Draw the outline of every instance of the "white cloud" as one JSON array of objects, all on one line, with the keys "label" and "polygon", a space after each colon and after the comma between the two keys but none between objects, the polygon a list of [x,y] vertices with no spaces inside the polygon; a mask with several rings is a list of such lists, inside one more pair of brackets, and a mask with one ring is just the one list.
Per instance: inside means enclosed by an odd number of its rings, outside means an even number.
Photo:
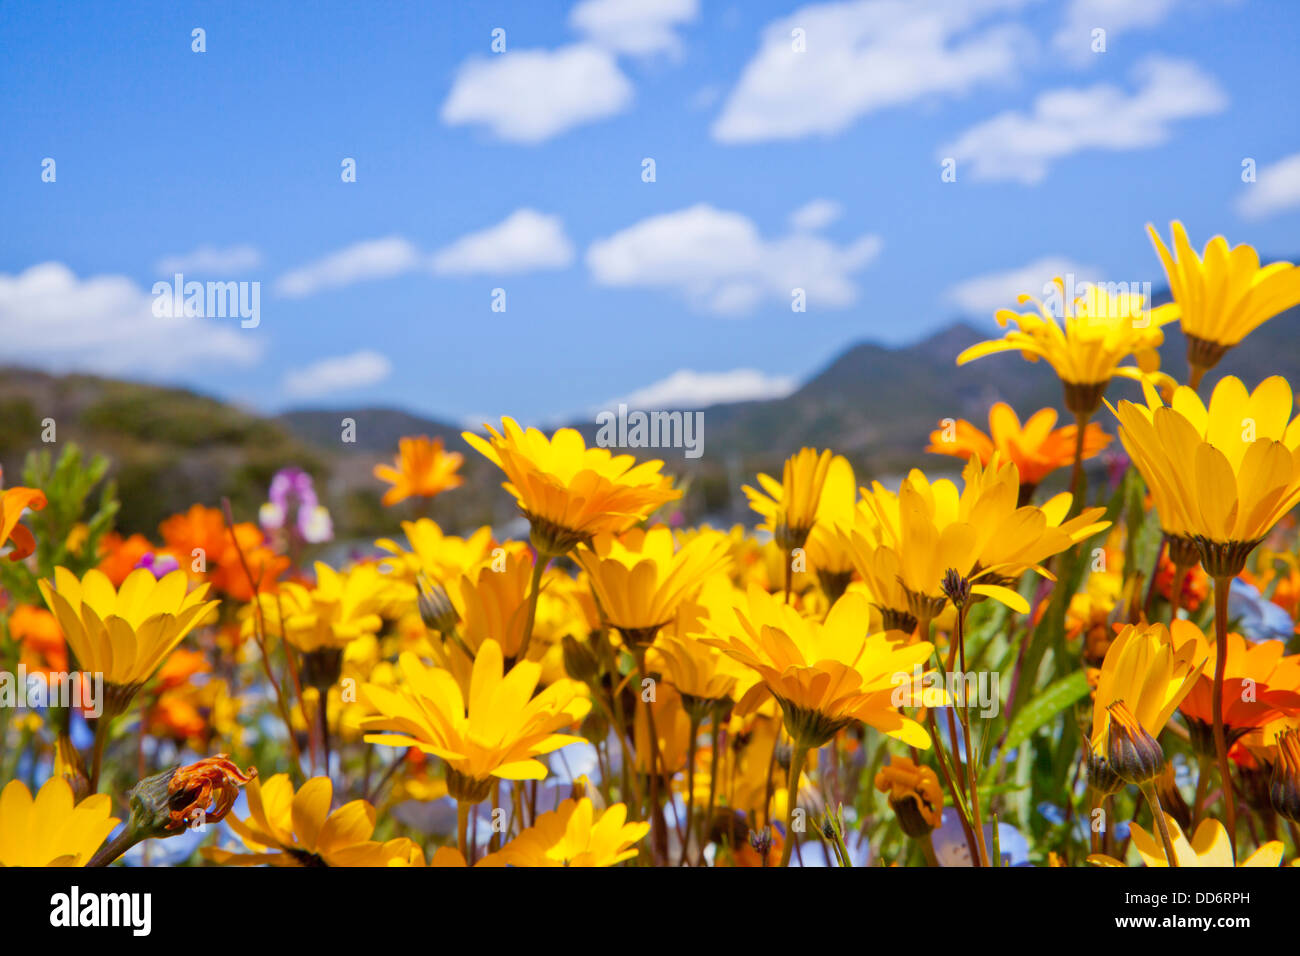
[{"label": "white cloud", "polygon": [[827,199],[815,199],[796,209],[790,216],[790,224],[794,230],[802,232],[814,232],[822,229],[839,219],[843,211],[840,203]]},{"label": "white cloud", "polygon": [[1153,56],[1140,63],[1134,72],[1138,90],[1131,94],[1106,83],[1080,89],[1065,88],[1044,92],[1037,97],[1030,112],[1007,111],[966,130],[956,141],[939,149],[939,158],[957,158],[959,178],[963,173],[963,163],[971,164],[969,175],[978,180],[1018,180],[1029,185],[1042,181],[1052,161],[1086,150],[1123,151],[1154,147],[1170,138],[1172,121],[1218,113],[1227,107],[1227,97],[1213,77],[1202,72],[1191,62]]},{"label": "white cloud", "polygon": [[295,398],[313,398],[358,389],[376,384],[386,379],[392,371],[392,364],[386,356],[372,350],[362,350],[351,354],[321,360],[304,367],[288,371],[284,376],[283,389],[286,395]]},{"label": "white cloud", "polygon": [[188,273],[196,275],[227,276],[241,273],[258,267],[263,259],[257,249],[249,245],[238,245],[225,248],[217,248],[210,245],[204,245],[188,253],[165,257],[156,264],[155,269],[162,274]]},{"label": "white cloud", "polygon": [[766,299],[791,303],[792,289],[801,288],[806,292],[808,307],[844,307],[856,300],[857,288],[851,277],[878,256],[882,243],[878,236],[866,235],[843,247],[815,235],[795,234],[776,239],[764,239],[753,222],[739,213],[720,210],[704,203],[686,209],[645,219],[589,246],[585,259],[595,281],[607,286],[664,288],[678,291],[697,309],[732,316],[750,311]]},{"label": "white cloud", "polygon": [[695,20],[699,11],[698,0],[583,0],[572,8],[569,19],[570,26],[587,36],[591,42],[618,53],[644,56],[659,53],[680,54],[681,43],[674,29]]},{"label": "white cloud", "polygon": [[285,274],[276,281],[275,289],[278,294],[290,298],[302,298],[326,289],[343,287],[367,280],[392,277],[417,268],[420,263],[420,254],[411,243],[399,236],[380,239],[361,241]]},{"label": "white cloud", "polygon": [[1245,218],[1257,219],[1300,206],[1300,153],[1296,153],[1257,170],[1256,182],[1248,184],[1236,203],[1237,213]]},{"label": "white cloud", "polygon": [[1053,38],[1053,45],[1068,58],[1083,63],[1098,55],[1093,50],[1092,31],[1099,28],[1105,30],[1107,50],[1119,35],[1137,29],[1149,29],[1159,25],[1168,17],[1178,0],[1070,0],[1061,27]]},{"label": "white cloud", "polygon": [[[1034,42],[1023,28],[1009,23],[984,25],[991,15],[1021,7],[1028,0],[858,0],[807,6],[765,28],[760,48],[747,65],[711,131],[716,140],[741,143],[836,134],[867,113],[930,96],[960,96],[981,84],[1006,80],[1014,76],[1022,51]],[[806,50],[795,51],[794,30],[802,30]]]},{"label": "white cloud", "polygon": [[466,61],[459,69],[440,116],[447,125],[484,124],[500,139],[529,144],[539,143],[576,126],[619,114],[632,103],[633,87],[608,51],[589,44],[574,44],[554,50],[522,50]]},{"label": "white cloud", "polygon": [[436,253],[432,259],[432,268],[437,274],[514,273],[537,270],[566,268],[574,260],[574,248],[564,231],[562,220],[557,216],[549,216],[524,207],[516,211],[502,222],[492,227],[463,236]]},{"label": "white cloud", "polygon": [[785,376],[770,376],[758,370],[742,368],[723,372],[698,372],[687,369],[678,370],[665,378],[620,398],[610,400],[604,407],[614,408],[621,403],[640,410],[679,409],[696,409],[716,404],[779,398],[789,395],[798,387],[795,379]]},{"label": "white cloud", "polygon": [[261,355],[261,343],[252,329],[241,329],[240,318],[159,317],[153,314],[154,296],[123,275],[105,275],[79,279],[64,263],[45,262],[14,275],[0,273],[0,327],[3,331],[5,361],[36,366],[58,372],[77,370],[109,375],[156,379],[219,363],[243,366],[254,364]]},{"label": "white cloud", "polygon": [[1038,259],[1022,267],[975,277],[960,282],[950,289],[945,298],[968,315],[987,317],[999,309],[1016,307],[1017,295],[1027,293],[1041,299],[1046,294],[1045,289],[1054,277],[1073,275],[1076,283],[1100,281],[1100,270],[1094,267],[1080,264],[1063,257],[1052,256]]}]

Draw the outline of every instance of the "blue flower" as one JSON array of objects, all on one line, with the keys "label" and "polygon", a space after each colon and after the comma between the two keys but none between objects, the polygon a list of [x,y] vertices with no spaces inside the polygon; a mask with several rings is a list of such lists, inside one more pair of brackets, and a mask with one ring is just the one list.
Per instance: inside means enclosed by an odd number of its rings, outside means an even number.
[{"label": "blue flower", "polygon": [[1288,640],[1295,634],[1294,622],[1286,610],[1264,598],[1256,587],[1238,578],[1233,578],[1229,595],[1229,617],[1237,620],[1239,631],[1252,641],[1271,640]]}]

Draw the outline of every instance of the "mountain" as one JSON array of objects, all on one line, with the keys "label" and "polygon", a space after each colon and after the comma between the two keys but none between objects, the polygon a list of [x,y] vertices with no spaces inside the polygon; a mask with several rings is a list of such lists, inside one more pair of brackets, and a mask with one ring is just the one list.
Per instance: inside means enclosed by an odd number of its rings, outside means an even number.
[{"label": "mountain", "polygon": [[[457,426],[394,408],[299,410],[268,418],[183,389],[162,388],[85,375],[57,375],[16,368],[0,368],[0,461],[11,484],[18,479],[24,454],[42,446],[43,421],[54,418],[58,442],[72,441],[110,457],[123,505],[119,523],[124,530],[155,533],[158,521],[196,501],[211,504],[229,495],[240,517],[253,517],[275,469],[295,463],[314,473],[342,536],[397,532],[399,520],[419,513],[413,503],[387,510],[378,503],[383,487],[372,475],[374,463],[391,460],[403,435],[441,436],[449,449],[464,453],[464,486],[435,500],[429,513],[452,529],[503,523],[515,514],[496,469],[464,443]],[[779,472],[781,461],[800,446],[830,447],[850,458],[861,481],[893,478],[915,465],[933,472],[956,472],[956,460],[925,453],[931,431],[945,418],[965,418],[986,429],[988,406],[1007,400],[1023,418],[1045,405],[1062,409],[1060,384],[1046,362],[1028,363],[1013,352],[991,356],[957,369],[954,359],[966,346],[1001,333],[992,321],[980,329],[958,322],[906,347],[892,348],[866,342],[848,348],[794,392],[784,398],[705,407],[702,457],[688,460],[681,449],[636,449],[640,457],[660,457],[688,488],[682,505],[690,517],[740,521],[749,515],[740,487],[758,471]],[[1251,387],[1272,374],[1300,384],[1300,350],[1295,347],[1300,308],[1265,323],[1225,357],[1201,387],[1205,397],[1222,374],[1236,374]],[[1176,325],[1167,328],[1162,360],[1174,377],[1186,379],[1185,340]],[[1112,385],[1107,397],[1138,397],[1137,386],[1121,380]],[[355,420],[355,443],[341,441],[344,418]],[[594,420],[573,424],[593,443],[598,429]],[[1097,420],[1112,433],[1111,415],[1103,409]]]},{"label": "mountain", "polygon": [[28,369],[0,367],[0,460],[7,484],[19,484],[26,454],[47,449],[55,455],[69,442],[110,458],[121,506],[119,525],[123,530],[155,532],[158,521],[197,502],[215,505],[225,495],[242,515],[256,509],[275,470],[293,462],[319,475],[328,471],[323,457],[278,422],[194,392],[77,374],[59,376]]}]

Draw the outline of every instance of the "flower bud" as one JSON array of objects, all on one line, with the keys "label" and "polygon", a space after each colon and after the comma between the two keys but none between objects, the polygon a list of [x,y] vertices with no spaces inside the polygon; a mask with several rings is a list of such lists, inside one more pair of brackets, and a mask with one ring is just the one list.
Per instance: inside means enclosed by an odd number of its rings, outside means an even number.
[{"label": "flower bud", "polygon": [[441,585],[434,583],[421,571],[417,576],[417,606],[423,622],[427,628],[445,634],[454,631],[459,622],[459,616],[446,591]]},{"label": "flower bud", "polygon": [[1117,701],[1108,706],[1109,722],[1107,734],[1107,760],[1111,768],[1120,779],[1127,783],[1142,785],[1155,779],[1164,767],[1164,755],[1159,743],[1148,733],[1123,701]]},{"label": "flower bud", "polygon": [[1278,758],[1274,765],[1270,791],[1270,799],[1275,810],[1289,821],[1300,823],[1300,732],[1289,728],[1277,737]]},{"label": "flower bud", "polygon": [[944,574],[941,584],[941,589],[956,608],[960,609],[969,603],[971,595],[971,586],[970,581],[953,568],[949,568]]},{"label": "flower bud", "polygon": [[565,635],[561,642],[565,669],[570,677],[588,684],[593,684],[598,680],[601,672],[600,661],[594,648],[587,642],[581,642],[569,635]]}]

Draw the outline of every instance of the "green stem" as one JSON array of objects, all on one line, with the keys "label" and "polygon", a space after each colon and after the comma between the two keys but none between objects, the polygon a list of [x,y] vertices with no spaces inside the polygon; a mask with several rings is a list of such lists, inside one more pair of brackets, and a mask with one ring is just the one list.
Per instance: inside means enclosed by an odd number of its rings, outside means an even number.
[{"label": "green stem", "polygon": [[535,559],[534,567],[532,571],[525,624],[525,628],[518,653],[514,660],[527,660],[527,654],[535,623],[536,613],[542,577],[546,567],[551,560],[551,556],[538,552]]},{"label": "green stem", "polygon": [[1173,843],[1163,809],[1153,782],[1149,781],[1139,786],[1150,807],[1155,818],[1164,849],[1168,867],[1175,868],[1179,866]]},{"label": "green stem", "polygon": [[709,792],[706,814],[701,826],[699,840],[701,866],[704,862],[704,849],[708,830],[711,826],[714,814],[720,758],[720,724],[716,712],[712,715],[711,746],[711,758]]},{"label": "green stem", "polygon": [[689,716],[690,723],[687,768],[687,807],[685,825],[685,832],[683,838],[679,865],[686,865],[691,837],[693,832],[694,820],[694,783],[696,759],[696,741],[700,720],[692,710]]},{"label": "green stem", "polygon": [[787,803],[786,830],[780,867],[788,867],[795,840],[793,828],[794,815],[798,801],[798,785],[809,747],[796,739],[792,752],[787,783]]},{"label": "green stem", "polygon": [[458,826],[458,845],[460,853],[467,863],[471,863],[468,850],[468,826],[470,809],[472,805],[467,801],[459,800],[457,804]]},{"label": "green stem", "polygon": [[102,846],[85,866],[89,867],[106,867],[148,836],[135,828],[128,825],[113,839]]},{"label": "green stem", "polygon": [[107,741],[110,719],[106,714],[101,714],[96,723],[92,752],[92,761],[90,781],[89,782],[91,795],[98,793],[98,786],[100,777],[103,753]]}]

